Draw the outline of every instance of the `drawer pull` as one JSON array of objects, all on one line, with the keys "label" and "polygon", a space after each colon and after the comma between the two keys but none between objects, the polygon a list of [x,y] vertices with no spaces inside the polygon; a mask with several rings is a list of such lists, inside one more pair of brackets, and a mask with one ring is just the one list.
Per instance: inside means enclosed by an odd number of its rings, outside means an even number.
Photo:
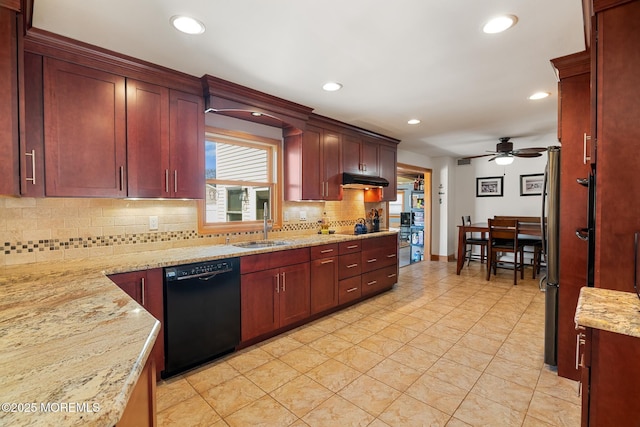
[{"label": "drawer pull", "polygon": [[391,278],[392,278],[396,276],[396,274],[394,273],[392,274],[390,274],[386,277]]},{"label": "drawer pull", "polygon": [[35,186],[36,182],[36,164],[35,149],[32,149],[30,153],[25,153],[25,156],[31,156],[32,172],[32,178],[25,177],[25,181],[31,181]]},{"label": "drawer pull", "polygon": [[346,266],[346,268],[350,269],[351,268],[357,267],[358,266],[357,262],[356,264],[351,264]]},{"label": "drawer pull", "polygon": [[367,260],[367,263],[377,262],[377,259],[376,258],[372,258],[372,259]]},{"label": "drawer pull", "polygon": [[377,281],[375,280],[371,281],[366,284],[369,286],[371,286],[377,283]]},{"label": "drawer pull", "polygon": [[348,289],[345,291],[348,293],[350,293],[354,291],[358,290],[358,288],[356,287]]},{"label": "drawer pull", "polygon": [[353,249],[358,248],[358,247],[357,243],[356,245],[353,245],[347,246],[347,249]]},{"label": "drawer pull", "polygon": [[328,259],[330,260],[325,260],[321,261],[321,264],[327,264],[332,263],[335,261],[332,259]]},{"label": "drawer pull", "polygon": [[324,249],[326,250],[322,250],[319,252],[324,253],[329,253],[334,251],[334,249]]},{"label": "drawer pull", "polygon": [[387,255],[387,258],[392,258],[396,257],[396,256],[395,252],[394,254],[391,254]]}]

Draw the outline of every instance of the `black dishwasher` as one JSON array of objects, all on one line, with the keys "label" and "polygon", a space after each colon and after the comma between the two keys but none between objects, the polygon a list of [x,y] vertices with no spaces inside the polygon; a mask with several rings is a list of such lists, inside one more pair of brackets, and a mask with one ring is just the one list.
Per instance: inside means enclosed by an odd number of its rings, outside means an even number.
[{"label": "black dishwasher", "polygon": [[165,348],[165,369],[162,374],[162,378],[167,378],[234,350],[240,341],[240,280],[239,257],[213,261],[188,264],[164,269],[164,320]]}]

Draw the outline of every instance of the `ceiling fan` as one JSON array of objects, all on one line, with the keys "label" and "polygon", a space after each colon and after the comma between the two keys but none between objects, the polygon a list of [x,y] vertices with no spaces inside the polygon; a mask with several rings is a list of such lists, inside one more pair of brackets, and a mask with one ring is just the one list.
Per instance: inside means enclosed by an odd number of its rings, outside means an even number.
[{"label": "ceiling fan", "polygon": [[496,152],[488,152],[489,154],[465,157],[462,159],[470,159],[489,156],[493,156],[487,161],[491,161],[495,160],[497,165],[507,165],[512,163],[514,157],[530,158],[542,156],[542,152],[547,151],[547,148],[538,147],[526,148],[515,150],[513,148],[513,142],[509,141],[511,137],[503,137],[499,138],[500,142],[496,146]]}]

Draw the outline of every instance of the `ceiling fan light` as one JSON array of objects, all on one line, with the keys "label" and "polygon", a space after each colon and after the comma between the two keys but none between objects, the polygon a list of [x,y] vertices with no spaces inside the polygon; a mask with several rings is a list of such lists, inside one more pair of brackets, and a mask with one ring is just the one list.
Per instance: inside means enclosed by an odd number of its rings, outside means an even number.
[{"label": "ceiling fan light", "polygon": [[513,163],[514,158],[511,156],[505,155],[503,156],[499,156],[495,158],[495,161],[497,165],[504,166],[509,165],[512,163]]}]

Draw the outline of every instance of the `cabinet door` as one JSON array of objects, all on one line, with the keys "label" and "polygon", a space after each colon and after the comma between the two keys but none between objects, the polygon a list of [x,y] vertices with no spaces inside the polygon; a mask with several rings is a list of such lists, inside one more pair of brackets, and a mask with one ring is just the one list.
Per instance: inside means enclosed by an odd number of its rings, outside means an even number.
[{"label": "cabinet door", "polygon": [[31,197],[45,197],[44,172],[44,123],[43,100],[43,60],[42,56],[26,52],[24,56],[24,80],[29,83],[24,85],[24,97],[25,111],[24,122],[30,124],[24,127],[25,139],[21,144],[21,177],[20,190],[22,196]]},{"label": "cabinet door", "polygon": [[331,257],[312,260],[310,269],[311,291],[311,314],[318,313],[334,307],[338,304],[338,257],[335,256]]},{"label": "cabinet door", "polygon": [[340,159],[340,134],[331,132],[325,130],[323,136],[322,156],[323,170],[323,180],[325,184],[325,190],[323,194],[323,200],[342,200],[342,192],[341,185],[342,181]]},{"label": "cabinet door", "polygon": [[48,58],[44,58],[44,101],[46,196],[126,197],[125,171],[126,152],[125,79],[110,73]]},{"label": "cabinet door", "polygon": [[307,318],[310,314],[310,274],[309,263],[303,263],[286,267],[280,268],[279,296],[280,300],[279,315],[279,326],[282,327]]},{"label": "cabinet door", "polygon": [[144,282],[146,278],[146,272],[142,271],[136,271],[138,272],[125,273],[110,275],[109,278],[119,287],[138,303],[144,306],[142,299],[142,287],[144,286]]},{"label": "cabinet door", "polygon": [[380,144],[376,142],[364,139],[361,148],[361,154],[360,156],[362,165],[361,168],[361,173],[366,175],[375,176],[379,175],[378,165],[379,159],[379,150]]},{"label": "cabinet door", "polygon": [[242,275],[241,278],[241,314],[242,340],[245,341],[258,336],[272,331],[278,328],[279,324],[278,316],[280,308],[279,297],[280,293],[276,291],[276,280],[279,280],[280,269],[271,269]]},{"label": "cabinet door", "polygon": [[155,362],[157,376],[160,377],[160,373],[164,370],[164,303],[163,280],[163,272],[162,268],[151,269],[146,271],[146,282],[142,290],[144,297],[144,307],[148,312],[161,322],[161,327],[152,351],[152,356]]},{"label": "cabinet door", "polygon": [[360,155],[361,151],[362,141],[360,138],[351,135],[343,134],[342,137],[342,160],[343,172],[358,174],[362,174],[362,164]]},{"label": "cabinet door", "polygon": [[170,196],[168,179],[169,161],[169,90],[163,87],[133,80],[127,80],[127,160],[128,182],[128,197],[166,197]]},{"label": "cabinet door", "polygon": [[321,200],[324,196],[324,189],[325,185],[321,163],[323,130],[309,125],[302,136],[303,140],[301,149],[302,153],[302,161],[300,181],[298,184],[302,186],[302,199],[310,199]]},{"label": "cabinet door", "polygon": [[177,91],[170,90],[170,167],[168,171],[171,196],[178,198],[204,199],[204,181],[205,177],[204,170],[204,111],[202,97]]},{"label": "cabinet door", "polygon": [[3,175],[0,181],[0,194],[11,195],[19,195],[19,159],[18,155],[19,139],[19,127],[18,74],[18,36],[16,12],[0,7],[0,74],[2,78],[0,82],[0,169]]},{"label": "cabinet door", "polygon": [[396,158],[397,154],[397,147],[391,147],[384,145],[380,145],[379,150],[379,166],[378,170],[381,177],[386,178],[389,182],[389,186],[382,189],[382,201],[395,201],[397,198],[397,162]]}]

